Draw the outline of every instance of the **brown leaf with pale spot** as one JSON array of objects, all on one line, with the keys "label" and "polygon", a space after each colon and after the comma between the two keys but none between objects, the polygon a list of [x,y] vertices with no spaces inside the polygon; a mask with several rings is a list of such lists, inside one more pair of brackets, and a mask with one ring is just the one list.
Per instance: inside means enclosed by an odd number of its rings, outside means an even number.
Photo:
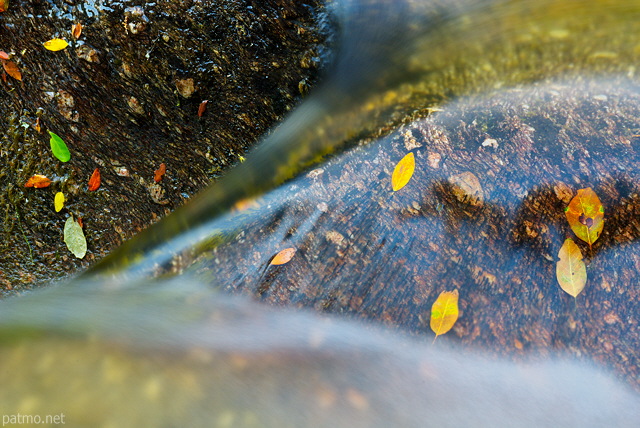
[{"label": "brown leaf with pale spot", "polygon": [[24,187],[44,188],[50,186],[50,185],[52,181],[44,175],[40,175],[36,174],[29,178],[27,182],[25,183]]}]

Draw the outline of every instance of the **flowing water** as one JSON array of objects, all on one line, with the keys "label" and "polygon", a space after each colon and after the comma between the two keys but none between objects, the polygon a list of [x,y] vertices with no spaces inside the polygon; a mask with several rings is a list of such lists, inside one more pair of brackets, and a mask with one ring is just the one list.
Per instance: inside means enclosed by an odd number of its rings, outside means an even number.
[{"label": "flowing water", "polygon": [[[640,261],[636,240],[640,213],[637,140],[640,129],[640,92],[635,67],[640,55],[638,23],[640,4],[620,1],[353,1],[332,3],[338,33],[332,68],[306,101],[266,137],[246,161],[193,200],[122,247],[72,283],[4,303],[0,312],[1,414],[64,414],[70,426],[527,426],[636,426],[640,397],[637,265]],[[593,187],[605,206],[605,230],[593,246],[583,245],[589,284],[575,300],[559,289],[554,272],[560,245],[571,234],[563,210],[578,188]],[[452,331],[430,346],[429,310],[439,291],[459,289],[462,315]],[[415,153],[417,169],[406,188],[392,192],[389,178],[397,161],[409,151]],[[277,305],[312,308],[371,321],[378,326],[279,308],[270,309],[229,293],[246,294]],[[294,259],[282,266],[268,265],[278,250],[296,248]]]}]

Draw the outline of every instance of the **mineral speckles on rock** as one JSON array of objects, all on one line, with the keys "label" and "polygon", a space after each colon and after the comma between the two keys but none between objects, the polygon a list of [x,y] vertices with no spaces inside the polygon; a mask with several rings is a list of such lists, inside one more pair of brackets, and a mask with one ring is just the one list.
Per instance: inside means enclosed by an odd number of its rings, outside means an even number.
[{"label": "mineral speckles on rock", "polygon": [[138,34],[146,30],[149,21],[144,12],[143,8],[139,6],[133,6],[125,9],[125,15],[123,24],[127,32],[133,35]]}]

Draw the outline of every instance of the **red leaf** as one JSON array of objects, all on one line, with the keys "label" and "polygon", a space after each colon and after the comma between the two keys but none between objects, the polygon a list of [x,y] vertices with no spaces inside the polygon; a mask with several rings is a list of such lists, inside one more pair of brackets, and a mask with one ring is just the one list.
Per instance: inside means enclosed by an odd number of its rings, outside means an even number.
[{"label": "red leaf", "polygon": [[206,109],[208,102],[208,100],[203,100],[199,106],[198,113],[197,113],[199,117],[202,117]]},{"label": "red leaf", "polygon": [[4,60],[8,60],[10,59],[9,55],[5,52],[4,51],[0,51],[0,59]]},{"label": "red leaf", "polygon": [[101,181],[100,173],[98,168],[96,168],[93,173],[88,183],[88,190],[91,191],[95,191],[100,187]]},{"label": "red leaf", "polygon": [[49,186],[51,184],[51,180],[45,176],[36,174],[30,178],[29,179],[25,184],[24,187],[44,188]]},{"label": "red leaf", "polygon": [[166,165],[163,163],[162,162],[157,170],[155,170],[154,180],[156,183],[160,181],[165,173],[166,171]]},{"label": "red leaf", "polygon": [[2,64],[7,74],[8,74],[15,79],[21,81],[22,79],[21,73],[17,65],[15,62],[8,60],[2,60]]}]

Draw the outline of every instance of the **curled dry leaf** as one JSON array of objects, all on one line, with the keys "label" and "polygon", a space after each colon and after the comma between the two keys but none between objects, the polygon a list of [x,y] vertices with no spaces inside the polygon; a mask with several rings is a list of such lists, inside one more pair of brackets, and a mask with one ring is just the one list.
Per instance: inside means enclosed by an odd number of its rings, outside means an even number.
[{"label": "curled dry leaf", "polygon": [[154,180],[157,184],[161,180],[166,171],[166,167],[165,163],[161,163],[158,169],[154,171]]},{"label": "curled dry leaf", "polygon": [[74,221],[73,216],[71,216],[66,219],[64,230],[64,241],[68,248],[77,258],[82,259],[86,255],[87,247],[86,239],[81,225]]},{"label": "curled dry leaf", "polygon": [[22,76],[20,71],[16,63],[10,60],[8,60],[2,59],[2,63],[3,67],[7,74],[15,79],[20,81],[22,80]]},{"label": "curled dry leaf", "polygon": [[50,186],[50,185],[52,181],[44,175],[40,175],[36,174],[29,178],[27,182],[25,183],[24,187],[44,188]]},{"label": "curled dry leaf", "polygon": [[72,36],[76,39],[79,39],[81,35],[82,31],[82,24],[80,23],[76,23],[72,26],[71,31]]},{"label": "curled dry leaf", "polygon": [[414,172],[415,168],[415,158],[413,153],[410,152],[402,158],[396,165],[393,172],[391,181],[392,185],[393,191],[397,191],[404,187],[410,180]]},{"label": "curled dry leaf", "polygon": [[91,191],[96,191],[100,186],[101,182],[101,178],[99,168],[96,168],[92,174],[89,180],[88,185],[88,190]]},{"label": "curled dry leaf", "polygon": [[571,238],[566,239],[559,252],[558,256],[560,260],[556,263],[556,277],[561,288],[566,292],[575,298],[584,288],[587,278],[586,267],[580,249]]},{"label": "curled dry leaf", "polygon": [[55,194],[54,201],[54,207],[56,212],[60,212],[62,209],[64,205],[65,199],[64,195],[62,192],[58,192]]},{"label": "curled dry leaf", "polygon": [[579,189],[577,194],[571,201],[565,211],[566,216],[570,226],[576,236],[587,243],[592,246],[599,237],[603,229],[604,223],[604,209],[598,197],[591,188]]},{"label": "curled dry leaf", "polygon": [[64,49],[68,46],[68,42],[62,39],[58,38],[55,38],[43,43],[44,47],[48,50],[53,51],[59,51]]},{"label": "curled dry leaf", "polygon": [[288,263],[293,257],[294,256],[296,252],[296,248],[290,247],[292,248],[288,248],[281,251],[271,260],[270,265],[280,265]]},{"label": "curled dry leaf", "polygon": [[432,306],[431,313],[430,327],[433,330],[437,337],[449,331],[453,326],[457,320],[459,315],[458,302],[459,293],[457,289],[453,291],[445,291],[440,294]]}]

